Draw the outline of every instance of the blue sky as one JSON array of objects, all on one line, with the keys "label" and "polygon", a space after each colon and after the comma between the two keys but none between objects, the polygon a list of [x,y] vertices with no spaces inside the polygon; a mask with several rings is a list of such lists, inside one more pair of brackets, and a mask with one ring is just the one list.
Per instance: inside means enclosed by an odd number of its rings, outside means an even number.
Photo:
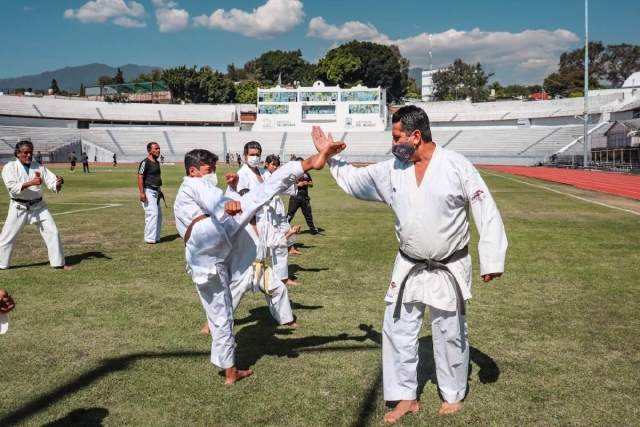
[{"label": "blue sky", "polygon": [[[583,43],[584,25],[584,0],[485,0],[451,0],[447,1],[407,0],[396,2],[385,0],[245,0],[241,1],[219,0],[0,0],[0,36],[2,40],[0,78],[15,77],[71,66],[100,62],[115,66],[131,63],[164,67],[183,65],[207,65],[224,71],[228,62],[240,65],[268,50],[286,50],[301,49],[306,60],[316,61],[334,46],[355,39],[397,44],[413,66],[428,67],[428,34],[433,34],[435,67],[445,66],[458,56],[466,62],[481,61],[503,84],[539,82],[556,67],[561,52],[578,47]],[[600,1],[590,1],[590,39],[604,42],[640,44],[640,32],[629,17],[640,16],[640,1]]]}]

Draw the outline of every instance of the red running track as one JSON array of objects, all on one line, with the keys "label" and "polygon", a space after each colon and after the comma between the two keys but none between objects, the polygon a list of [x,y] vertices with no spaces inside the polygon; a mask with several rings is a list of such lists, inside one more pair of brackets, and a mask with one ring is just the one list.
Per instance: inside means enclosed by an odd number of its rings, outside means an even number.
[{"label": "red running track", "polygon": [[640,199],[640,176],[616,174],[616,173],[564,169],[541,167],[507,166],[483,166],[478,168],[494,170],[516,175],[540,179],[542,180],[565,184],[584,189],[636,199]]}]

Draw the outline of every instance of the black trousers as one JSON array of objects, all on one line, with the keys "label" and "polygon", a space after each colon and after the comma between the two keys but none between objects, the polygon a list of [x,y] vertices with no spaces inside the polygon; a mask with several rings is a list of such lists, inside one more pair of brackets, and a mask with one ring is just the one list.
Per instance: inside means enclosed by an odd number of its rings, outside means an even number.
[{"label": "black trousers", "polygon": [[290,223],[298,209],[301,209],[304,217],[309,228],[313,235],[319,232],[313,221],[312,210],[310,203],[310,198],[307,196],[303,197],[299,196],[292,196],[289,200],[288,213],[287,218]]},{"label": "black trousers", "polygon": [[83,163],[83,172],[84,172],[88,173],[89,171],[89,164],[87,164]]}]

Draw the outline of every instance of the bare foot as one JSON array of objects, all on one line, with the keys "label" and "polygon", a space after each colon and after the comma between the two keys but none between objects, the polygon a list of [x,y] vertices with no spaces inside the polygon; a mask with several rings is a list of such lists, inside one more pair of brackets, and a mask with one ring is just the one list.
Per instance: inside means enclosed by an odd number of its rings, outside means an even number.
[{"label": "bare foot", "polygon": [[452,414],[462,409],[463,403],[464,402],[450,403],[445,401],[441,405],[439,412],[439,414],[443,415],[447,415]]},{"label": "bare foot", "polygon": [[299,327],[299,325],[294,319],[293,321],[282,324],[282,326],[289,326],[295,328]]},{"label": "bare foot", "polygon": [[64,270],[69,271],[73,269],[73,267],[65,264],[65,265],[59,267],[55,267],[56,269],[60,269]]},{"label": "bare foot", "polygon": [[234,365],[233,367],[225,369],[225,375],[226,379],[225,381],[225,385],[230,385],[234,384],[242,379],[252,375],[252,370],[239,370]]},{"label": "bare foot", "polygon": [[401,400],[398,404],[393,410],[384,415],[384,421],[388,423],[394,423],[401,419],[404,416],[410,413],[416,413],[419,409],[419,405],[417,400]]},{"label": "bare foot", "polygon": [[292,246],[291,248],[290,246],[289,253],[291,255],[302,255],[302,252],[299,251]]},{"label": "bare foot", "polygon": [[283,283],[288,286],[300,286],[300,284],[290,279],[288,279]]},{"label": "bare foot", "polygon": [[201,334],[209,335],[210,333],[209,325],[207,320],[204,325],[200,331]]}]

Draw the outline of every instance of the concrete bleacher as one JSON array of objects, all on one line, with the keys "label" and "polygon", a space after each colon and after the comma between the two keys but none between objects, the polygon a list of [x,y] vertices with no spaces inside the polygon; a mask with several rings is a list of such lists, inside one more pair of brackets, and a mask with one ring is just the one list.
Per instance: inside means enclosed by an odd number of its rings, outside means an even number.
[{"label": "concrete bleacher", "polygon": [[[204,127],[140,126],[135,127],[115,126],[105,126],[83,129],[0,126],[0,154],[5,151],[9,153],[20,137],[30,137],[37,147],[48,149],[72,142],[82,142],[85,150],[90,144],[101,149],[96,151],[100,161],[107,161],[114,152],[121,162],[136,161],[145,156],[147,143],[153,141],[159,143],[166,161],[182,161],[185,153],[196,148],[210,149],[221,157],[227,152],[234,154],[243,152],[244,145],[252,139],[261,143],[265,157],[269,154],[280,154],[285,160],[292,154],[303,157],[316,153],[310,135],[303,133],[221,131],[220,128]],[[533,164],[544,159],[582,134],[583,126],[542,126],[523,128],[513,126],[509,127],[471,126],[438,128],[432,129],[434,141],[442,146],[460,153],[477,163],[506,164]],[[392,137],[390,131],[380,132],[349,132],[334,135],[335,140],[342,139],[347,143],[347,148],[343,154],[348,160],[366,162],[378,161],[392,157],[390,152]]]},{"label": "concrete bleacher", "polygon": [[[525,118],[538,118],[557,117],[581,115],[584,110],[584,98],[568,98],[559,100],[537,101],[509,101],[478,103],[472,103],[465,101],[423,102],[415,104],[427,112],[432,122],[455,122],[511,120]],[[622,92],[589,97],[589,113],[597,114],[604,110],[608,110],[605,106],[617,104],[623,96]]]},{"label": "concrete bleacher", "polygon": [[0,115],[35,118],[47,118],[81,120],[104,122],[170,123],[177,124],[216,123],[233,125],[236,121],[236,105],[206,105],[140,104],[112,103],[82,100],[29,97],[0,96]]}]

